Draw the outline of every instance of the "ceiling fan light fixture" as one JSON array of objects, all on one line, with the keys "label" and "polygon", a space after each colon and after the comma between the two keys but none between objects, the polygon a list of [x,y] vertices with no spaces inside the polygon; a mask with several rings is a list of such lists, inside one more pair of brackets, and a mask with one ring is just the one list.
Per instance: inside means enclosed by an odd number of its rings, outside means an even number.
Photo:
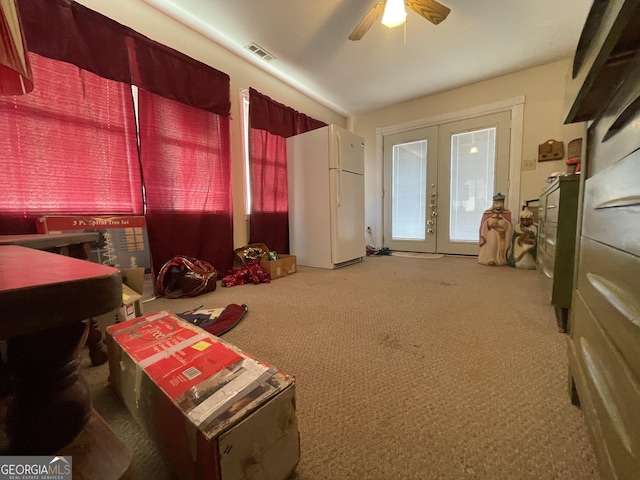
[{"label": "ceiling fan light fixture", "polygon": [[406,19],[407,14],[405,8],[404,0],[387,0],[385,6],[382,21],[381,23],[389,28],[392,28],[400,25],[404,23]]}]

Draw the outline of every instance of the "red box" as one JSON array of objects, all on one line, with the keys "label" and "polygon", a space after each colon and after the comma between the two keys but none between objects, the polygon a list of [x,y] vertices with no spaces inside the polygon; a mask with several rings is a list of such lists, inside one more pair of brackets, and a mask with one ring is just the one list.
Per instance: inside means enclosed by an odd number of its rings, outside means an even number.
[{"label": "red box", "polygon": [[299,460],[299,438],[295,408],[295,379],[169,312],[162,311],[107,327],[107,344],[109,355],[109,382],[123,400],[128,409],[158,446],[165,462],[176,478],[224,480],[238,478],[272,480],[283,480],[291,474]]}]

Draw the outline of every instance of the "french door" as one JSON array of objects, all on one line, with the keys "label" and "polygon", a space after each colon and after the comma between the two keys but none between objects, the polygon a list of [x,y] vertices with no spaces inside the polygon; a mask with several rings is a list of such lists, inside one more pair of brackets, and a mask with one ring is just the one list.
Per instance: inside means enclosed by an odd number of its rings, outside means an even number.
[{"label": "french door", "polygon": [[419,252],[436,252],[435,219],[432,207],[428,206],[437,200],[437,156],[438,128],[433,126],[390,135],[384,137],[384,168],[385,190],[384,215],[384,245],[392,250]]},{"label": "french door", "polygon": [[477,255],[479,227],[483,211],[491,207],[493,195],[500,192],[506,195],[508,190],[510,127],[511,113],[507,111],[474,118],[432,126],[384,136],[384,245],[392,250],[418,252]]}]

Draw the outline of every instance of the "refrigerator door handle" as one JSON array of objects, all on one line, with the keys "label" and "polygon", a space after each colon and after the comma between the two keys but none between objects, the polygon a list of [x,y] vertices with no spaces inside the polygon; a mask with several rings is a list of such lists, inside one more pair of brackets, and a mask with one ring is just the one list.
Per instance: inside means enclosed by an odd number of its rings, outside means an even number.
[{"label": "refrigerator door handle", "polygon": [[338,183],[337,194],[337,207],[340,207],[342,203],[342,199],[341,180],[341,175],[342,169],[337,169],[339,170],[336,170],[338,176],[337,179]]},{"label": "refrigerator door handle", "polygon": [[337,151],[337,166],[336,171],[338,176],[337,179],[338,184],[337,189],[337,207],[340,207],[342,202],[341,180],[342,162],[342,141],[340,131],[336,129]]},{"label": "refrigerator door handle", "polygon": [[337,148],[337,161],[338,159],[337,169],[340,170],[342,169],[342,143],[340,131],[336,130]]}]

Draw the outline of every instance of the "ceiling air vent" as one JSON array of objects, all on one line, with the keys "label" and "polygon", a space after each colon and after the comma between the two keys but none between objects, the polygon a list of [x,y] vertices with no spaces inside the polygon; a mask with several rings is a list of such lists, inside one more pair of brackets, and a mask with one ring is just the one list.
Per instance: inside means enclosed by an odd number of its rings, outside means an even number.
[{"label": "ceiling air vent", "polygon": [[262,59],[266,61],[270,61],[276,58],[275,56],[269,53],[264,49],[255,43],[250,43],[244,48],[246,48],[254,54]]}]

